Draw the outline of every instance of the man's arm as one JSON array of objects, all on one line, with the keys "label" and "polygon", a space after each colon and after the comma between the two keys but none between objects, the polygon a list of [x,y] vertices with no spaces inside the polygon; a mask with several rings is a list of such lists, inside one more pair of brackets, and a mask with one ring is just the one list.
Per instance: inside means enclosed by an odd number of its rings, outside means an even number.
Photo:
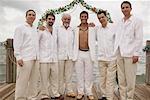
[{"label": "man's arm", "polygon": [[141,20],[138,20],[135,26],[135,49],[134,47],[135,50],[133,58],[132,56],[133,62],[134,63],[138,62],[138,61],[140,54],[141,49],[142,51],[143,39],[143,24]]},{"label": "man's arm", "polygon": [[23,61],[21,55],[21,50],[23,42],[23,33],[21,27],[20,27],[15,30],[14,39],[14,44],[13,42],[14,48],[14,54],[17,60],[17,63],[21,66],[23,66]]}]

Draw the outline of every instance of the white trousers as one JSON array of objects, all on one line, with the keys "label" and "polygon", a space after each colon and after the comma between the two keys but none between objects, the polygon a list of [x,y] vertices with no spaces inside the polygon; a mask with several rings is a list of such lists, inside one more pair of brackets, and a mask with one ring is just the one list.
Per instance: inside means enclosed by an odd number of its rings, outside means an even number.
[{"label": "white trousers", "polygon": [[58,63],[54,62],[56,63],[40,63],[40,68],[41,82],[41,93],[39,93],[43,96],[50,96],[51,94],[51,97],[59,97],[60,95],[58,91]]},{"label": "white trousers", "polygon": [[66,89],[66,92],[73,92],[72,81],[73,67],[73,61],[71,60],[60,60],[59,63],[59,91],[61,94],[65,94],[64,93]]},{"label": "white trousers", "polygon": [[77,88],[78,94],[84,94],[84,89],[86,93],[88,95],[93,95],[92,93],[93,77],[93,62],[91,61],[90,52],[88,51],[84,52],[86,51],[79,51],[79,53],[77,61],[75,63],[76,72],[77,76]]},{"label": "white trousers", "polygon": [[119,53],[117,60],[117,68],[118,74],[119,86],[119,90],[121,98],[121,100],[133,100],[135,87],[136,79],[137,64],[136,63],[134,64],[131,62],[133,61],[131,57],[121,57]]},{"label": "white trousers", "polygon": [[34,98],[38,96],[38,91],[39,93],[38,88],[39,72],[39,62],[35,60],[31,61],[24,61],[24,64],[21,68],[18,64],[17,66],[17,70],[16,85],[15,96],[15,100],[28,100],[28,98]]},{"label": "white trousers", "polygon": [[102,95],[106,96],[108,100],[113,100],[114,94],[115,83],[117,82],[115,82],[116,78],[116,71],[117,67],[116,64],[116,60],[112,61],[101,61],[97,62],[99,63],[100,79],[100,87]]}]

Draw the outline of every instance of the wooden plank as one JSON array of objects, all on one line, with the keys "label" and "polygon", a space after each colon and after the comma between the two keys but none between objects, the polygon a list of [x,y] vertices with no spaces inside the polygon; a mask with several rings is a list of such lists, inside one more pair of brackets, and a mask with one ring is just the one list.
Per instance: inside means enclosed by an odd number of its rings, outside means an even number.
[{"label": "wooden plank", "polygon": [[14,56],[13,43],[13,39],[7,39],[6,44],[7,42],[6,47],[6,52],[7,50],[6,57],[6,83],[14,83],[16,80],[16,60]]},{"label": "wooden plank", "polygon": [[150,86],[144,84],[140,85],[141,84],[137,85],[136,85],[134,98],[136,99],[134,100],[150,100]]},{"label": "wooden plank", "polygon": [[[8,84],[1,88],[0,89],[0,98],[3,98],[12,90],[15,88],[15,84],[13,83],[9,84]],[[2,99],[2,100],[3,100],[4,99]]]},{"label": "wooden plank", "polygon": [[[146,51],[146,84],[150,85],[150,51]],[[150,46],[150,40],[147,40],[146,42],[146,46]]]},{"label": "wooden plank", "polygon": [[5,96],[3,96],[2,100],[15,100],[15,89],[12,89],[12,90],[8,92]]},{"label": "wooden plank", "polygon": [[0,83],[0,89],[7,85],[7,83]]},{"label": "wooden plank", "polygon": [[12,81],[12,75],[10,75],[11,73],[11,67],[12,69],[11,63],[9,58],[10,52],[11,48],[12,50],[11,42],[9,41],[12,41],[8,39],[6,42],[7,43],[6,46],[6,52],[7,50],[6,57],[6,83],[11,83]]}]

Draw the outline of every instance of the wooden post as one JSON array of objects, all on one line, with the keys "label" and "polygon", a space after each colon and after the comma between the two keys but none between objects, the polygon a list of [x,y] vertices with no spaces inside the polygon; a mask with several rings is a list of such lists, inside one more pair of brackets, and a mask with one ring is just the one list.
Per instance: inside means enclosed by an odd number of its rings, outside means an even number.
[{"label": "wooden post", "polygon": [[7,39],[6,44],[6,83],[14,83],[16,80],[16,60],[14,56],[13,41],[13,39]]},{"label": "wooden post", "polygon": [[[150,85],[150,51],[146,51],[146,84],[149,85]],[[146,42],[146,46],[150,46],[150,40],[147,40]]]}]

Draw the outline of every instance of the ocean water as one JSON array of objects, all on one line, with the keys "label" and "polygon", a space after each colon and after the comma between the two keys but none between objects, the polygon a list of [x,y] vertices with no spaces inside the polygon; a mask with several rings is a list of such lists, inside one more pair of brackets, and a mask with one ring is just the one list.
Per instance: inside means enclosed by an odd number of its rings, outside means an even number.
[{"label": "ocean water", "polygon": [[141,52],[139,59],[137,70],[137,75],[140,75],[145,74],[146,70],[146,56],[145,52]]}]

